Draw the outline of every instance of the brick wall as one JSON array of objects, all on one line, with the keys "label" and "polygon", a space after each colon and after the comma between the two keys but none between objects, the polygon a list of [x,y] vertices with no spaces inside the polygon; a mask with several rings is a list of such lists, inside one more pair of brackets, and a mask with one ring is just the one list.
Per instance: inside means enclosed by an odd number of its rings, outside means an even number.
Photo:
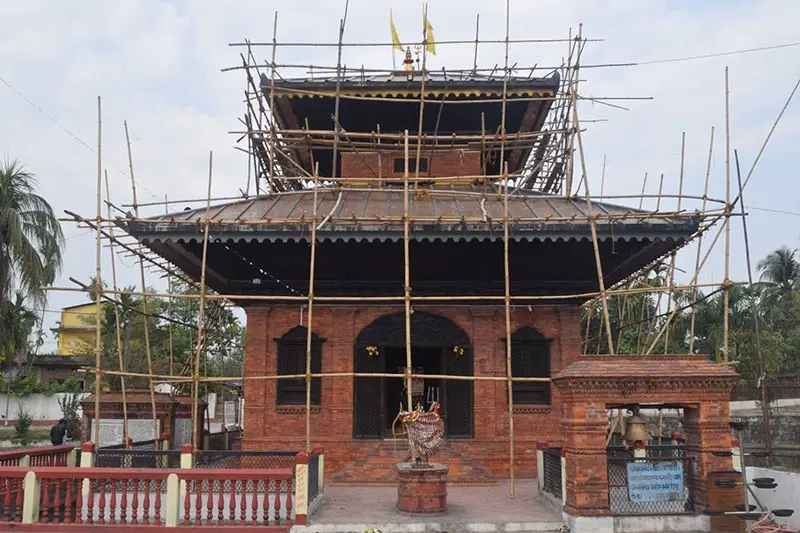
[{"label": "brick wall", "polygon": [[[353,440],[353,377],[322,378],[321,406],[311,411],[311,444],[322,444],[326,451],[326,463],[335,481],[370,482],[391,480],[393,463],[404,458],[406,442]],[[474,440],[452,441],[434,460],[450,463],[452,480],[479,482],[508,476],[509,424],[506,383],[499,381],[476,381],[474,387]],[[243,450],[305,448],[305,418],[302,407],[276,407],[276,380],[249,379],[245,383],[245,424]],[[383,315],[401,311],[403,307],[330,307],[314,306],[313,331],[325,339],[322,348],[322,373],[353,372],[354,340],[362,330]],[[468,334],[472,343],[475,375],[504,376],[506,372],[505,330],[505,312],[503,307],[414,307],[420,311],[427,311],[449,318]],[[275,339],[307,319],[307,311],[301,312],[301,307],[257,307],[247,308],[248,324],[245,364],[246,378],[275,375],[277,367],[277,346]],[[563,307],[519,308],[512,311],[512,332],[523,326],[534,327],[551,340],[551,372],[555,373],[578,357],[580,352],[579,309]],[[517,476],[536,477],[535,453],[537,441],[560,442],[561,399],[558,390],[552,386],[552,406],[520,406],[515,409]]]},{"label": "brick wall", "polygon": [[[345,178],[350,177],[367,178],[379,176],[383,179],[396,178],[403,178],[403,169],[398,172],[394,171],[394,160],[403,158],[403,153],[381,153],[380,162],[377,152],[346,152],[341,154],[341,176]],[[480,152],[476,151],[457,150],[451,151],[438,151],[434,154],[423,151],[420,157],[428,160],[428,171],[420,171],[421,176],[441,177],[464,176],[475,176],[481,173],[481,165]],[[414,175],[414,165],[416,158],[416,152],[412,150],[409,161],[410,175]]]}]

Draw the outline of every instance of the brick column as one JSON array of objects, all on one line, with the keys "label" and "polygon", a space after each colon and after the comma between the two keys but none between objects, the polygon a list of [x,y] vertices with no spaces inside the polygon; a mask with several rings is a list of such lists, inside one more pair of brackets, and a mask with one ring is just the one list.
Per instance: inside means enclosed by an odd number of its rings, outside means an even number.
[{"label": "brick column", "polygon": [[685,431],[687,455],[693,458],[695,462],[693,481],[695,507],[698,511],[707,507],[708,503],[707,485],[710,472],[729,472],[733,470],[733,461],[730,455],[731,449],[731,430],[729,426],[729,403],[727,398],[716,398],[712,396],[706,401],[701,402],[697,408],[688,408],[684,410],[683,426]]},{"label": "brick column", "polygon": [[566,475],[564,508],[567,513],[574,516],[602,516],[608,514],[608,494],[607,461],[605,439],[607,422],[604,403],[590,400],[583,396],[565,395],[563,406],[563,419],[562,426],[565,442],[563,448],[563,456],[566,462]]}]

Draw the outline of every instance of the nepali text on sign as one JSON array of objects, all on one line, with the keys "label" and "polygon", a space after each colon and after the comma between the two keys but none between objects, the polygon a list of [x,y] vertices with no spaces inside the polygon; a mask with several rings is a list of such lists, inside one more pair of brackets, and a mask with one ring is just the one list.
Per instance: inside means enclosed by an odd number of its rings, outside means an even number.
[{"label": "nepali text on sign", "polygon": [[661,461],[655,462],[637,461],[627,464],[627,475],[629,498],[632,502],[664,502],[682,500],[684,496],[684,473],[682,461]]}]

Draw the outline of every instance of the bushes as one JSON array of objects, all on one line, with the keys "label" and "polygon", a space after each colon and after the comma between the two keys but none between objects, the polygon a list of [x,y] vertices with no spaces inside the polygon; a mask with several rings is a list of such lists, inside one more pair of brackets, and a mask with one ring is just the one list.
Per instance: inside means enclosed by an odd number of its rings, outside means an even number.
[{"label": "bushes", "polygon": [[81,436],[81,424],[79,412],[81,407],[80,402],[80,396],[76,392],[63,397],[58,400],[61,408],[63,417],[66,423],[68,434],[70,440],[80,440]]},{"label": "bushes", "polygon": [[13,397],[22,397],[34,394],[43,394],[49,396],[58,393],[76,393],[81,391],[81,386],[79,382],[72,377],[67,379],[62,382],[49,382],[43,385],[36,376],[14,377],[8,384],[4,381],[0,382],[0,392],[9,394]]},{"label": "bushes", "polygon": [[27,444],[29,437],[29,432],[33,419],[30,413],[26,410],[20,409],[17,415],[17,419],[14,426],[15,430],[15,439],[19,440],[23,444]]}]

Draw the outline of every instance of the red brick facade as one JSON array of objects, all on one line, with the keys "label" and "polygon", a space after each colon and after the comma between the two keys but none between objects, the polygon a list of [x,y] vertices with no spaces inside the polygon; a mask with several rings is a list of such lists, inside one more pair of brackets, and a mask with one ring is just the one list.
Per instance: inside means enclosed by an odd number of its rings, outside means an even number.
[{"label": "red brick facade", "polygon": [[[307,320],[307,311],[297,307],[278,307],[254,306],[248,308],[245,378],[245,424],[243,446],[245,450],[270,449],[297,450],[305,448],[305,424],[304,407],[277,407],[276,402],[276,381],[251,378],[275,375],[277,371],[277,338]],[[353,377],[322,378],[321,406],[311,409],[311,442],[324,445],[329,479],[341,482],[384,482],[395,479],[394,464],[405,456],[405,441],[353,439]],[[474,438],[469,440],[451,440],[434,460],[450,465],[450,481],[481,482],[509,476],[509,426],[506,382],[501,381],[476,381],[474,385]],[[360,332],[381,316],[402,311],[402,307],[332,307],[314,306],[312,332],[326,339],[322,349],[322,373],[348,373],[354,370],[354,340]],[[502,307],[415,307],[415,311],[426,311],[448,318],[469,335],[472,347],[474,372],[478,376],[506,376],[505,312]],[[578,359],[580,352],[580,310],[576,307],[517,307],[512,312],[512,333],[522,326],[533,327],[550,340],[550,367],[553,375]],[[516,473],[519,477],[536,477],[536,441],[547,441],[555,445],[561,441],[561,396],[553,386],[551,406],[520,406],[515,409]]]},{"label": "red brick facade", "polygon": [[[404,158],[401,152],[395,153],[385,152],[380,154],[380,159],[377,152],[346,152],[341,154],[341,177],[350,177],[367,178],[379,176],[383,179],[402,178],[404,174],[403,168],[395,172],[395,160]],[[452,151],[438,151],[432,154],[424,151],[419,158],[427,160],[428,170],[424,169],[422,162],[419,176],[442,177],[465,176],[478,176],[481,172],[481,155],[479,151],[456,150]],[[412,150],[409,159],[410,174],[414,176],[414,166],[416,159],[416,152]]]}]

